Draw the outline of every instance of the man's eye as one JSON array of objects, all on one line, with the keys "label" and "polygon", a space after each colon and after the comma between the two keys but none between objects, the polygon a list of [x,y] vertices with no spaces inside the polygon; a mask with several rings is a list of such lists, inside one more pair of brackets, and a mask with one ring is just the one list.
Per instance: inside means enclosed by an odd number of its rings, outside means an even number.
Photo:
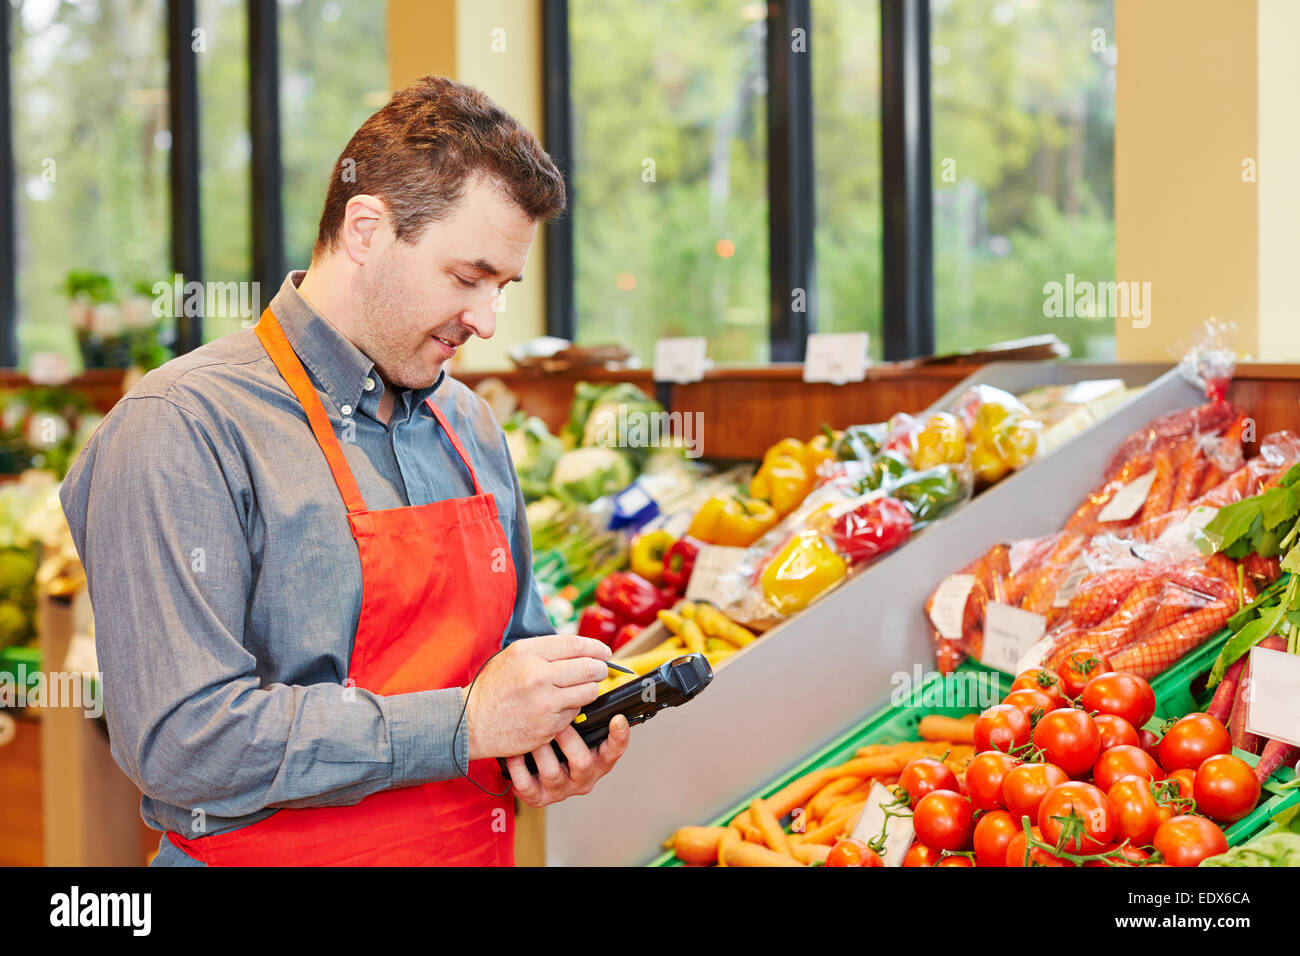
[{"label": "man's eye", "polygon": [[477,283],[476,281],[467,280],[459,275],[454,276],[461,285],[467,288],[472,288],[476,287]]}]

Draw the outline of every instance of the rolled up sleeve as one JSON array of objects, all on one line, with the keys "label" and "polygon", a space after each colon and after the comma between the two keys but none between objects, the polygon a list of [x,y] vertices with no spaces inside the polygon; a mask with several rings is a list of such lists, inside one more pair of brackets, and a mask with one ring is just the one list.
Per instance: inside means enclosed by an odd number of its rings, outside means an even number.
[{"label": "rolled up sleeve", "polygon": [[254,501],[248,478],[199,415],[159,395],[124,398],[90,441],[66,479],[61,497],[88,579],[114,759],[145,794],[161,802],[222,817],[240,817],[270,808],[347,805],[381,789],[458,776],[466,758],[467,730],[457,726],[464,700],[459,687],[384,697],[333,682],[306,685],[264,684],[244,639],[249,594],[257,572],[248,544],[247,524]]}]

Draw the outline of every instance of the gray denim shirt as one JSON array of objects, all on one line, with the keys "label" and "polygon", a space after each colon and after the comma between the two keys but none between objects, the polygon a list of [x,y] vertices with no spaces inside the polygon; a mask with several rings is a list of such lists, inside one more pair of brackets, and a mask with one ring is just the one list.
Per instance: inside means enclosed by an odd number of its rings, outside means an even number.
[{"label": "gray denim shirt", "polygon": [[[460,688],[383,696],[344,686],[362,599],[361,563],[339,492],[298,402],[250,327],[225,336],[152,371],[116,405],[92,437],[65,479],[60,495],[89,584],[114,759],[143,792],[142,816],[153,827],[195,837],[244,826],[285,807],[349,805],[378,790],[456,777],[468,754]],[[523,499],[503,434],[483,399],[444,372],[430,389],[401,391],[387,426],[376,418],[383,385],[370,360],[316,312],[297,291],[303,272],[293,272],[270,304],[318,392],[369,509],[395,508],[474,494],[470,475],[423,399],[432,395],[465,447],[485,493],[493,494],[516,568],[517,597],[503,643],[552,631],[534,581]]]}]

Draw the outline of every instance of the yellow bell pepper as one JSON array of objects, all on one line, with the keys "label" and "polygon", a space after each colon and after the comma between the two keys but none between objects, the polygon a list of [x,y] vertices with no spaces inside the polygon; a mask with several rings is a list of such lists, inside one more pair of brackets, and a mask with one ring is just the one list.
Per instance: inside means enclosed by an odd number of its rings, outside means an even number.
[{"label": "yellow bell pepper", "polygon": [[706,501],[692,521],[687,533],[691,537],[706,543],[737,547],[748,547],[777,523],[780,517],[771,505],[758,499],[715,496]]},{"label": "yellow bell pepper", "polygon": [[784,438],[774,444],[764,453],[763,461],[764,465],[772,458],[778,455],[790,455],[802,461],[804,456],[804,444],[795,438]]},{"label": "yellow bell pepper", "polygon": [[802,450],[799,455],[780,453],[767,456],[750,483],[749,492],[754,497],[769,501],[778,514],[783,517],[795,509],[812,489],[814,476],[805,465]]},{"label": "yellow bell pepper", "polygon": [[916,437],[914,464],[917,470],[925,470],[941,464],[962,462],[965,458],[967,449],[967,436],[963,424],[951,413],[941,412],[931,417]]},{"label": "yellow bell pepper", "polygon": [[819,532],[805,531],[794,536],[770,562],[760,575],[760,583],[764,595],[780,614],[788,615],[804,608],[815,598],[844,578],[848,570],[848,564],[825,540]]},{"label": "yellow bell pepper", "polygon": [[837,459],[834,450],[835,444],[842,435],[842,431],[833,431],[824,425],[825,431],[808,441],[804,447],[804,464],[810,474],[816,476],[820,465],[824,462]]}]

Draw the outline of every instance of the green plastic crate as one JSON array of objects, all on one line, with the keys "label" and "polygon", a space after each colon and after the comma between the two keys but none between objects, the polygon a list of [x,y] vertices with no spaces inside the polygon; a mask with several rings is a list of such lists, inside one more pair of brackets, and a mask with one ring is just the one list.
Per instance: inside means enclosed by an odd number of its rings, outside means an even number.
[{"label": "green plastic crate", "polygon": [[35,683],[36,675],[41,669],[41,653],[39,647],[21,646],[15,646],[0,650],[0,674],[9,682],[17,683],[20,665],[25,667],[26,684],[29,686]]},{"label": "green plastic crate", "polygon": [[[902,705],[885,707],[869,718],[861,725],[828,744],[801,764],[759,792],[756,796],[769,797],[797,778],[824,766],[842,763],[854,756],[857,749],[870,744],[900,742],[919,739],[917,728],[922,717],[931,714],[956,717],[983,709],[984,705],[978,696],[970,704],[946,706],[924,703],[944,682],[944,677],[930,671]],[[955,671],[965,680],[952,688],[973,689],[966,683],[972,676],[990,682],[995,704],[1009,691],[1012,678],[1004,673],[966,661]],[[707,825],[723,826],[749,807],[753,799],[752,795]],[[669,850],[651,862],[649,866],[679,866],[684,865]]]},{"label": "green plastic crate", "polygon": [[1232,634],[1226,628],[1217,635],[1184,657],[1150,682],[1156,697],[1156,716],[1165,718],[1178,717],[1201,710],[1209,704],[1213,694],[1204,687],[1211,667]]}]

